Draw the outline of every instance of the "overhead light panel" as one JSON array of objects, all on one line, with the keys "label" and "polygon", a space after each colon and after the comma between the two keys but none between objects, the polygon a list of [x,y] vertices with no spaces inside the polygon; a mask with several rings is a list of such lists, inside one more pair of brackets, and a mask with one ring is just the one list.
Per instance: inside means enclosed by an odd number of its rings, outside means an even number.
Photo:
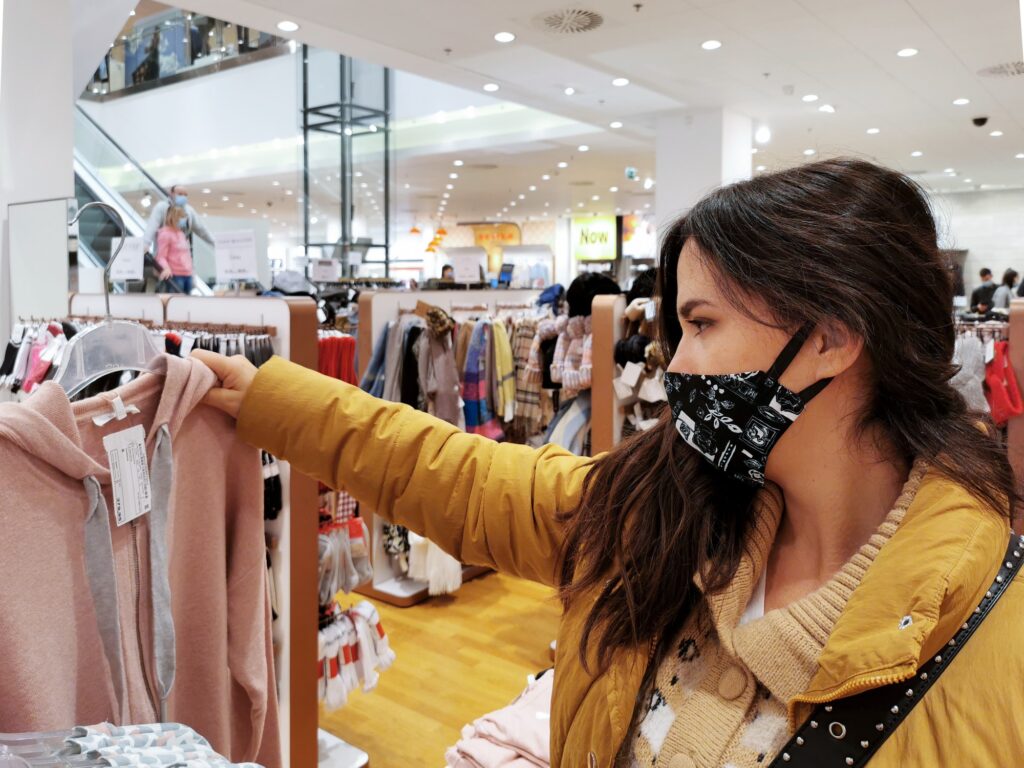
[{"label": "overhead light panel", "polygon": [[576,91],[574,90],[576,89],[571,86],[564,88],[564,93],[566,96],[570,96],[574,95]]},{"label": "overhead light panel", "polygon": [[811,103],[816,102],[819,98],[819,96],[815,94],[807,94],[802,97],[802,101],[806,103]]},{"label": "overhead light panel", "polygon": [[654,180],[650,177],[645,177],[643,184],[643,188],[646,190],[650,190],[655,184]]},{"label": "overhead light panel", "polygon": [[709,51],[720,49],[722,45],[720,41],[712,39],[704,41],[701,45],[702,49]]},{"label": "overhead light panel", "polygon": [[812,156],[816,154],[816,150],[809,148],[810,149],[805,149],[803,153],[806,156]]},{"label": "overhead light panel", "polygon": [[897,56],[903,58],[909,58],[917,55],[920,52],[914,48],[905,48],[897,51]]},{"label": "overhead light panel", "polygon": [[568,163],[564,161],[562,161],[558,163],[558,168],[564,169],[568,167]]},{"label": "overhead light panel", "polygon": [[292,21],[288,20],[283,20],[277,23],[277,29],[283,32],[290,33],[296,32],[299,28],[298,24]]},{"label": "overhead light panel", "polygon": [[824,104],[818,107],[818,109],[821,112],[830,114],[834,114],[836,111],[834,106],[830,104]]},{"label": "overhead light panel", "polygon": [[464,161],[460,160],[454,160],[453,162],[453,166],[457,167],[461,167],[464,165]]},{"label": "overhead light panel", "polygon": [[1015,155],[1015,159],[1024,159],[1024,153],[1018,153]]},{"label": "overhead light panel", "polygon": [[623,87],[628,86],[630,82],[627,78],[623,77],[619,77],[612,80],[612,85],[616,87]]},{"label": "overhead light panel", "polygon": [[994,130],[990,132],[990,136],[993,137],[999,137],[1003,136],[1003,132],[1000,130]]},{"label": "overhead light panel", "polygon": [[590,149],[588,145],[583,144],[578,146],[578,151],[582,153],[588,152],[589,150]]},{"label": "overhead light panel", "polygon": [[762,165],[758,165],[756,168],[757,171],[761,172],[766,170],[766,166]]},{"label": "overhead light panel", "polygon": [[619,189],[617,186],[613,186],[609,188],[609,190],[610,192],[615,193],[619,191]]},{"label": "overhead light panel", "polygon": [[494,35],[495,41],[501,43],[505,44],[513,42],[516,40],[516,34],[509,32],[499,32]]},{"label": "overhead light panel", "polygon": [[202,191],[203,194],[209,194],[211,193],[211,189],[209,188],[203,188]]},{"label": "overhead light panel", "polygon": [[964,106],[970,104],[970,99],[962,97],[955,99],[952,103],[956,106]]},{"label": "overhead light panel", "polygon": [[459,178],[459,174],[454,172],[453,172],[449,174],[449,178],[453,180],[454,180]]},{"label": "overhead light panel", "polygon": [[483,85],[483,90],[487,92],[497,92],[501,86],[495,83],[488,83]]},{"label": "overhead light panel", "polygon": [[542,180],[545,181],[549,181],[551,177],[549,174],[545,174],[542,176]]},{"label": "overhead light panel", "polygon": [[916,158],[919,157],[923,156],[923,152],[918,150],[914,150],[916,151],[912,151],[911,156]]},{"label": "overhead light panel", "polygon": [[531,185],[530,187],[529,185],[529,191],[531,191],[532,192],[537,190],[537,188],[535,185]]},{"label": "overhead light panel", "polygon": [[874,128],[868,128],[866,131],[867,134],[872,135],[876,135],[880,132],[880,128],[876,128],[872,127]]},{"label": "overhead light panel", "polygon": [[755,132],[755,140],[757,143],[764,144],[770,142],[772,134],[770,128],[765,125],[760,125]]}]

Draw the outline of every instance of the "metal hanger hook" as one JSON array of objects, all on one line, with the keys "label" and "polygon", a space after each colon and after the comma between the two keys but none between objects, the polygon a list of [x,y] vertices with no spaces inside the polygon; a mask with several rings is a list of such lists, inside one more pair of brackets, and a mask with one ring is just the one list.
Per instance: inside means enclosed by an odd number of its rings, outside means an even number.
[{"label": "metal hanger hook", "polygon": [[69,227],[74,225],[81,217],[84,212],[91,208],[102,208],[112,215],[120,229],[120,240],[117,245],[103,270],[104,274],[103,284],[106,313],[106,321],[111,319],[109,287],[109,276],[113,265],[124,244],[126,237],[126,229],[122,216],[114,207],[107,203],[99,201],[91,201],[80,207],[74,217],[68,223]]}]

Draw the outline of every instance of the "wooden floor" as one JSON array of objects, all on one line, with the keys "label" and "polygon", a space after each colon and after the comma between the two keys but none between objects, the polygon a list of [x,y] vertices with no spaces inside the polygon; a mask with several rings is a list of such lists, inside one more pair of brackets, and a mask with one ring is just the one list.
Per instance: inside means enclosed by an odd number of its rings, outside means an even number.
[{"label": "wooden floor", "polygon": [[526,581],[492,573],[466,583],[454,596],[435,598],[412,608],[399,609],[376,601],[390,643],[397,655],[395,666],[382,674],[378,688],[369,694],[354,693],[345,708],[329,714],[322,712],[319,726],[369,753],[371,768],[404,768],[408,766],[442,768],[445,750],[459,739],[462,726],[484,714],[508,704],[526,685],[526,675],[550,667],[549,644],[555,637],[561,610],[552,590]]}]

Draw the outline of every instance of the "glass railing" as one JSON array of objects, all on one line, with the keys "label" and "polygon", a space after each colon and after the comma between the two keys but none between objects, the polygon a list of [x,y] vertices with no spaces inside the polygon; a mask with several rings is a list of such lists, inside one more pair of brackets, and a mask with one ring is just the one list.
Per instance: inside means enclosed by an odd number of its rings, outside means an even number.
[{"label": "glass railing", "polygon": [[83,95],[101,97],[110,94],[139,90],[214,71],[257,58],[254,54],[270,55],[289,51],[288,40],[248,27],[178,10],[171,10],[138,21],[132,30],[115,41],[101,63]]}]

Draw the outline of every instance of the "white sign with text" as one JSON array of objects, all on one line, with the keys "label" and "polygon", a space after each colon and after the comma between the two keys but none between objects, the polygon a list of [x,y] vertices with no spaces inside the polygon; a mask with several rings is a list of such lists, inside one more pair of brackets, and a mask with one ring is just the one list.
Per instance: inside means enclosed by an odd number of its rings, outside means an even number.
[{"label": "white sign with text", "polygon": [[144,279],[144,255],[145,249],[143,237],[126,237],[119,253],[111,266],[110,279],[115,282],[128,281],[140,281]]},{"label": "white sign with text", "polygon": [[235,281],[258,280],[258,268],[254,230],[238,230],[236,231],[214,233],[215,245],[216,277],[218,284],[227,284]]}]

